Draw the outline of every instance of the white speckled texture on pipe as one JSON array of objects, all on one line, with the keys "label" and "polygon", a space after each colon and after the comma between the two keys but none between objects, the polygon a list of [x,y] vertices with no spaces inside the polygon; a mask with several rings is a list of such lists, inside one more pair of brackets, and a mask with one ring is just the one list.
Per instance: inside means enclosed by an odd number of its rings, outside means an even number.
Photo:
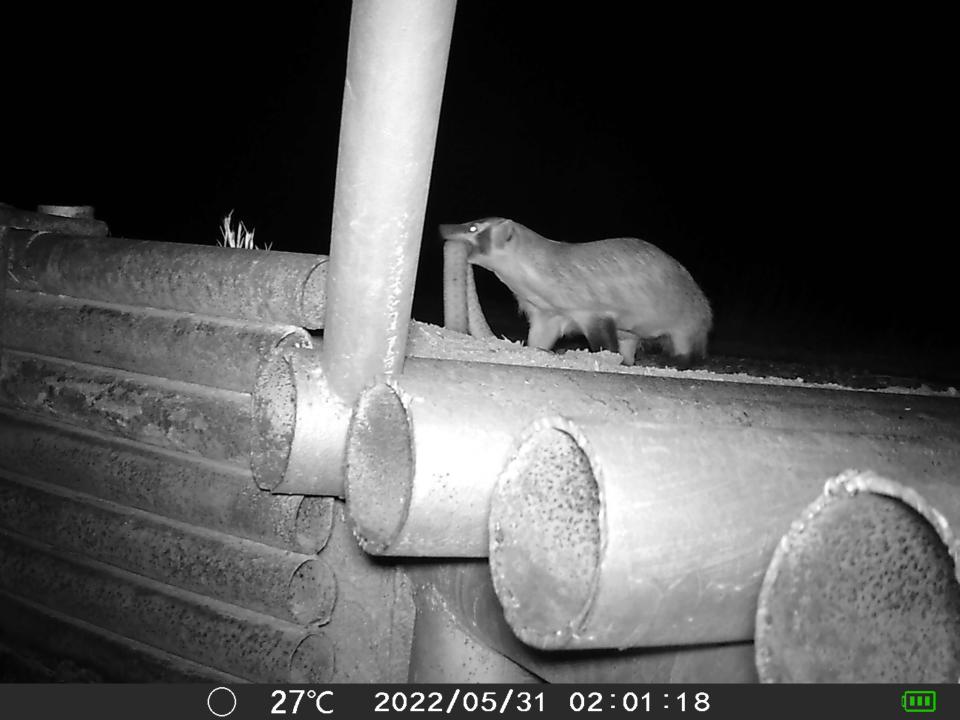
[{"label": "white speckled texture on pipe", "polygon": [[452,0],[354,0],[352,10],[334,202],[325,323],[325,368],[331,388],[350,406],[364,386],[380,375],[390,376],[402,370],[448,55],[456,3]]},{"label": "white speckled texture on pipe", "polygon": [[960,547],[955,530],[960,526],[960,494],[956,485],[927,482],[911,476],[905,485],[872,472],[848,471],[828,480],[822,494],[796,519],[775,550],[759,594],[756,628],[756,661],[762,682],[957,683],[960,679]]},{"label": "white speckled texture on pipe", "polygon": [[757,598],[762,580],[780,538],[821,489],[826,479],[849,467],[872,467],[909,485],[929,488],[956,506],[960,443],[957,422],[942,426],[938,437],[833,430],[824,406],[825,428],[749,427],[620,422],[554,416],[537,421],[523,433],[493,492],[490,511],[490,562],[495,586],[511,628],[527,643],[544,649],[641,647],[657,645],[745,641],[753,638]]}]

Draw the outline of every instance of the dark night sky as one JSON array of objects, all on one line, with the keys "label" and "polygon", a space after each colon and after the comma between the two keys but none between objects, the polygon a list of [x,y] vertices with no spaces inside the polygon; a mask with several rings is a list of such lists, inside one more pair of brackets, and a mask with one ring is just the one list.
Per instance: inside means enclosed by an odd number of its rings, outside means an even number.
[{"label": "dark night sky", "polygon": [[[713,301],[717,316],[715,347],[742,341],[773,347],[878,352],[907,355],[920,371],[925,358],[960,357],[955,328],[956,231],[945,229],[948,121],[955,82],[948,83],[944,18],[863,15],[667,10],[644,3],[459,2],[439,132],[414,315],[439,322],[440,253],[435,225],[489,215],[509,216],[555,239],[574,241],[621,235],[643,236],[686,263]],[[118,236],[213,244],[221,215],[231,209],[277,250],[327,252],[350,5],[336,0],[311,8],[237,9],[204,18],[184,8],[91,15],[8,16],[4,33],[3,146],[0,200],[29,209],[40,203],[93,204]],[[494,281],[480,284],[486,302],[507,302],[506,292]]]}]

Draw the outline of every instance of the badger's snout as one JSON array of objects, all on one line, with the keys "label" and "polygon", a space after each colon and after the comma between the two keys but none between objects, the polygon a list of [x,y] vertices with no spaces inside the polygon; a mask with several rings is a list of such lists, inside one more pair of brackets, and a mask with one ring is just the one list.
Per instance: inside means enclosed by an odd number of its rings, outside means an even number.
[{"label": "badger's snout", "polygon": [[455,224],[443,224],[439,225],[439,235],[446,241],[459,241],[467,243],[469,247],[468,255],[468,259],[479,253],[484,251],[481,235],[483,231],[476,222],[471,223]]},{"label": "badger's snout", "polygon": [[467,223],[461,224],[443,224],[439,225],[439,233],[444,240],[460,240],[469,242],[475,244],[476,225]]}]

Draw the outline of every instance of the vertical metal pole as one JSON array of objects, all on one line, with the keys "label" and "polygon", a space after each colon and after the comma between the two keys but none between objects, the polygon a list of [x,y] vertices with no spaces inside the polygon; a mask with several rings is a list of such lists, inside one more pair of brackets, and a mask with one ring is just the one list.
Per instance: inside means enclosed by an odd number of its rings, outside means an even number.
[{"label": "vertical metal pole", "polygon": [[402,370],[438,122],[456,4],[455,0],[353,0],[333,217],[324,336],[324,368],[331,390],[349,405],[368,382],[379,376],[396,374]]}]

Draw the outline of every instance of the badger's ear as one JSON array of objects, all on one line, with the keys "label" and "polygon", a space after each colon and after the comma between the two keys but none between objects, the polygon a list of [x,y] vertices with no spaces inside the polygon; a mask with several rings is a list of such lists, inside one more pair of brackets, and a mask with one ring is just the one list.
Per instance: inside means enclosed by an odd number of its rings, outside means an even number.
[{"label": "badger's ear", "polygon": [[498,234],[503,244],[505,245],[511,242],[514,236],[514,225],[512,221],[508,219],[504,219],[498,226]]}]

